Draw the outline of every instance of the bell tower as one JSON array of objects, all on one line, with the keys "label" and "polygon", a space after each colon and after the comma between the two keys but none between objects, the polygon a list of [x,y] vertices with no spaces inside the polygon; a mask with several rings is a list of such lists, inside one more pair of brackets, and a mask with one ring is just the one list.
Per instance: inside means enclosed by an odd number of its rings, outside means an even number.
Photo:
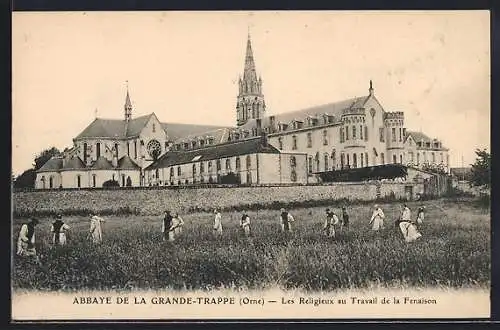
[{"label": "bell tower", "polygon": [[127,83],[127,91],[126,98],[124,106],[124,118],[128,123],[132,117],[132,105],[130,100],[128,84],[128,80]]},{"label": "bell tower", "polygon": [[239,83],[239,93],[237,99],[236,111],[237,113],[237,125],[240,126],[244,124],[251,119],[260,119],[265,116],[266,104],[265,106],[264,96],[262,92],[262,81],[261,77],[257,78],[251,42],[250,32],[248,35],[244,68],[243,77],[240,76]]}]

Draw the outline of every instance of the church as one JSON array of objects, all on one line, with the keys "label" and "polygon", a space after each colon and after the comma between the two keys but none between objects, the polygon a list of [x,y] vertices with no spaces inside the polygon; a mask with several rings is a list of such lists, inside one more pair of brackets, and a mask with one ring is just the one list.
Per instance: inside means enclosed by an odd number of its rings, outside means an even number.
[{"label": "church", "polygon": [[111,183],[121,187],[156,186],[176,186],[213,183],[226,183],[248,185],[275,184],[303,184],[320,182],[317,173],[390,164],[401,164],[416,168],[424,168],[429,165],[441,167],[445,172],[449,172],[449,150],[436,138],[431,138],[421,132],[407,131],[403,111],[386,111],[377,98],[371,81],[366,95],[285,113],[268,115],[263,90],[263,79],[257,75],[250,34],[247,41],[243,75],[239,80],[236,107],[236,124],[232,127],[161,122],[154,113],[133,118],[133,110],[128,87],[123,108],[123,119],[96,118],[73,139],[73,146],[61,154],[53,157],[37,171],[35,189],[77,188],[99,188]]}]

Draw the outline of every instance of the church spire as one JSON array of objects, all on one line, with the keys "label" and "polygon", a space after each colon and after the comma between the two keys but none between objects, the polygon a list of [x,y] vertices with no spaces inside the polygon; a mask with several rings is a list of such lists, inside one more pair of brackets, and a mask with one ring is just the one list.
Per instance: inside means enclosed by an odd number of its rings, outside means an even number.
[{"label": "church spire", "polygon": [[126,81],[127,85],[127,91],[126,98],[124,106],[124,112],[125,120],[128,121],[131,119],[132,115],[132,105],[130,100],[128,84],[128,81]]},{"label": "church spire", "polygon": [[250,32],[248,31],[243,77],[239,79],[239,92],[236,109],[237,113],[237,125],[239,126],[244,124],[249,120],[263,118],[265,115],[265,110],[266,108],[264,98],[262,91],[262,79],[257,75],[253,53]]},{"label": "church spire", "polygon": [[372,92],[374,91],[373,88],[372,80],[370,80],[369,83],[369,95],[372,96],[373,96],[374,93]]}]

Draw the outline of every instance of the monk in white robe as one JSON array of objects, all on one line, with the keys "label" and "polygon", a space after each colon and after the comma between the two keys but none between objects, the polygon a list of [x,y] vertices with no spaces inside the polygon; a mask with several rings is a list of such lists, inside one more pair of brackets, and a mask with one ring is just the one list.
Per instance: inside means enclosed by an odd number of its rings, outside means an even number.
[{"label": "monk in white robe", "polygon": [[181,225],[181,220],[183,225],[183,223],[182,219],[175,214],[174,215],[172,218],[171,225],[168,232],[168,240],[171,242],[175,241],[178,235],[178,230]]},{"label": "monk in white robe", "polygon": [[22,256],[36,256],[35,239],[35,228],[39,221],[33,217],[29,222],[22,225],[19,233],[17,247],[17,255]]},{"label": "monk in white robe", "polygon": [[323,227],[325,235],[329,237],[335,238],[335,226],[339,224],[339,220],[337,216],[334,212],[327,208],[326,213],[326,217],[325,222]]},{"label": "monk in white robe", "polygon": [[376,231],[380,230],[384,228],[384,222],[385,216],[381,208],[380,209],[378,205],[375,205],[375,208],[371,217],[369,224],[372,225],[372,231]]},{"label": "monk in white robe", "polygon": [[402,234],[406,242],[411,242],[415,241],[422,236],[418,231],[417,227],[411,220],[411,212],[409,208],[405,205],[404,205],[401,216],[401,219],[399,223],[399,227]]},{"label": "monk in white robe", "polygon": [[61,220],[63,216],[59,215],[58,215],[56,221],[51,225],[52,241],[53,244],[62,246],[66,244],[66,232],[71,228]]},{"label": "monk in white robe", "polygon": [[416,221],[417,225],[422,225],[424,221],[425,215],[424,217],[424,213],[425,207],[423,206],[418,208],[417,217]]},{"label": "monk in white robe", "polygon": [[222,235],[222,231],[223,229],[222,227],[221,216],[220,212],[216,209],[214,211],[215,216],[214,219],[213,228],[213,232],[215,236],[219,236]]},{"label": "monk in white robe", "polygon": [[248,237],[250,234],[250,220],[249,216],[245,213],[242,215],[242,219],[240,221],[240,226],[242,229],[244,234]]},{"label": "monk in white robe", "polygon": [[176,226],[174,230],[175,232],[175,236],[177,237],[181,235],[183,230],[184,222],[182,218],[177,214],[179,213],[175,213],[173,217],[177,219],[177,223]]},{"label": "monk in white robe", "polygon": [[102,242],[102,235],[101,222],[105,222],[105,220],[97,215],[93,215],[92,217],[91,215],[90,231],[91,239],[93,243],[98,244]]}]

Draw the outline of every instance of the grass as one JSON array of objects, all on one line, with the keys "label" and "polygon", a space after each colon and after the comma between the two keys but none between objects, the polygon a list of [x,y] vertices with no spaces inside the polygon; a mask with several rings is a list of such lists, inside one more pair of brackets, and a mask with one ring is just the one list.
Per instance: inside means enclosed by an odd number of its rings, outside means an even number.
[{"label": "grass", "polygon": [[[321,235],[325,206],[292,209],[292,213],[296,219],[295,230],[288,238],[279,232],[278,221],[279,212],[275,210],[250,211],[253,236],[249,239],[242,237],[238,230],[240,213],[227,211],[222,214],[224,230],[222,239],[212,238],[211,227],[213,215],[209,213],[184,214],[185,227],[183,235],[174,243],[162,242],[159,236],[161,225],[159,216],[111,215],[103,225],[104,244],[95,247],[85,239],[89,224],[87,218],[80,216],[71,216],[64,219],[72,228],[69,243],[66,247],[53,248],[48,244],[51,219],[45,217],[37,228],[37,248],[42,262],[41,266],[17,257],[13,259],[13,288],[45,290],[124,289],[183,289],[242,288],[257,289],[276,288],[314,291],[352,288],[387,287],[489,287],[491,262],[490,247],[490,211],[471,204],[438,200],[425,202],[427,210],[426,221],[422,229],[423,239],[412,244],[405,243],[400,232],[393,228],[400,204],[381,204],[386,216],[386,229],[379,233],[370,232],[368,224],[372,209],[366,205],[354,205],[349,208],[351,229],[333,241]],[[16,218],[14,229],[14,249],[20,224],[23,219]],[[408,203],[413,211],[420,204]]]}]

